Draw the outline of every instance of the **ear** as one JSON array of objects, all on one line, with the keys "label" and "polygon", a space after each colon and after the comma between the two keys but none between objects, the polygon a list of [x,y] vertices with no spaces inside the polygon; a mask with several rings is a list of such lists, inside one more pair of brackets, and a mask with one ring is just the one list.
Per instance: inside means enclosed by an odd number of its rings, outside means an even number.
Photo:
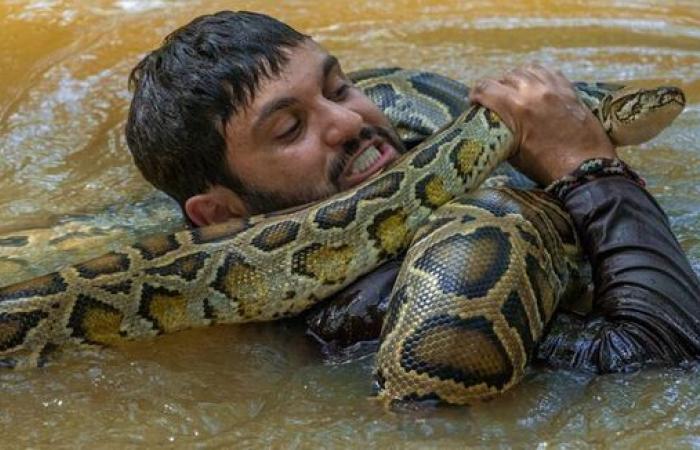
[{"label": "ear", "polygon": [[184,206],[185,212],[191,221],[198,227],[221,223],[229,220],[233,218],[245,217],[249,215],[248,210],[239,196],[229,189],[219,186],[214,186],[204,193],[196,195],[187,199]]}]

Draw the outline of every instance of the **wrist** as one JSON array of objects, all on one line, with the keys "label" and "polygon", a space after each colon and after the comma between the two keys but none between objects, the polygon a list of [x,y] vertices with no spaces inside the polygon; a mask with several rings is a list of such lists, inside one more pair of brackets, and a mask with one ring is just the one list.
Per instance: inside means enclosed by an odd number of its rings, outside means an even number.
[{"label": "wrist", "polygon": [[620,176],[629,179],[642,187],[646,185],[645,181],[625,163],[618,158],[599,158],[585,159],[576,169],[552,182],[544,190],[563,201],[567,194],[577,187],[594,180],[606,177],[615,176]]},{"label": "wrist", "polygon": [[544,185],[548,185],[566,176],[571,174],[581,167],[587,161],[594,159],[605,159],[612,160],[618,158],[613,146],[601,146],[589,151],[563,152],[559,152],[559,156],[556,161],[551,165],[551,169],[546,174]]}]

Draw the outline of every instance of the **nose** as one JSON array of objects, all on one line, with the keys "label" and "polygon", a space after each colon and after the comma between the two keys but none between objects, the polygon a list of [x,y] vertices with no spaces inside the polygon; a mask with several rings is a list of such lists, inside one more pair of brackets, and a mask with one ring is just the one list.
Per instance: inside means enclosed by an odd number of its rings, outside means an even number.
[{"label": "nose", "polygon": [[360,114],[344,105],[331,101],[327,101],[326,106],[321,114],[324,116],[323,133],[325,143],[331,148],[336,149],[350,139],[357,137],[363,125],[363,119]]}]

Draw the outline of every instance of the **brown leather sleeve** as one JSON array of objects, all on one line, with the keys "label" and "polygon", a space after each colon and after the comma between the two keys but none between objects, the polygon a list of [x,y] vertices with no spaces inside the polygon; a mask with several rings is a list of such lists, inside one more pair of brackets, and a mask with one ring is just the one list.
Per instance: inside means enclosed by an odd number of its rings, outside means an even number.
[{"label": "brown leather sleeve", "polygon": [[313,337],[321,346],[321,351],[328,360],[346,360],[356,358],[377,350],[378,341],[388,306],[392,289],[399,271],[402,257],[388,262],[353,283],[328,300],[316,306],[305,315],[307,334]]},{"label": "brown leather sleeve", "polygon": [[564,313],[558,315],[539,347],[538,358],[559,367],[584,368],[601,372],[625,371],[649,363],[667,364],[700,357],[700,283],[670,228],[667,218],[657,203],[643,188],[623,177],[608,177],[589,182],[572,190],[563,200],[574,221],[593,269],[595,291],[592,312],[583,318]]}]

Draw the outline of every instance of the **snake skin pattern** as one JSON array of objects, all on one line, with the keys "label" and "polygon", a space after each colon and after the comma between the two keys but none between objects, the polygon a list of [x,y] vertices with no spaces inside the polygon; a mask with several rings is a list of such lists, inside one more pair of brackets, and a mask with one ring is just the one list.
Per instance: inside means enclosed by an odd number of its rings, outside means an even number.
[{"label": "snake skin pattern", "polygon": [[[564,295],[578,258],[578,245],[570,221],[555,202],[542,193],[500,188],[472,192],[509,156],[513,136],[496,115],[481,107],[453,103],[454,90],[465,90],[460,85],[420,72],[385,69],[355,73],[356,83],[385,111],[405,141],[417,144],[390,169],[354,188],[299,211],[258,216],[194,230],[150,237],[136,244],[59,271],[0,289],[0,365],[17,369],[43,365],[49,353],[59,348],[111,343],[213,324],[272,320],[297,315],[394,256],[409,251],[394,290],[377,363],[376,376],[383,400],[435,398],[458,404],[502,392],[517,383],[560,297]],[[583,102],[595,112],[616,144],[638,143],[665,128],[684,106],[683,92],[674,88],[627,91],[618,86],[580,83],[574,85]],[[433,135],[436,124],[450,123]]]}]

